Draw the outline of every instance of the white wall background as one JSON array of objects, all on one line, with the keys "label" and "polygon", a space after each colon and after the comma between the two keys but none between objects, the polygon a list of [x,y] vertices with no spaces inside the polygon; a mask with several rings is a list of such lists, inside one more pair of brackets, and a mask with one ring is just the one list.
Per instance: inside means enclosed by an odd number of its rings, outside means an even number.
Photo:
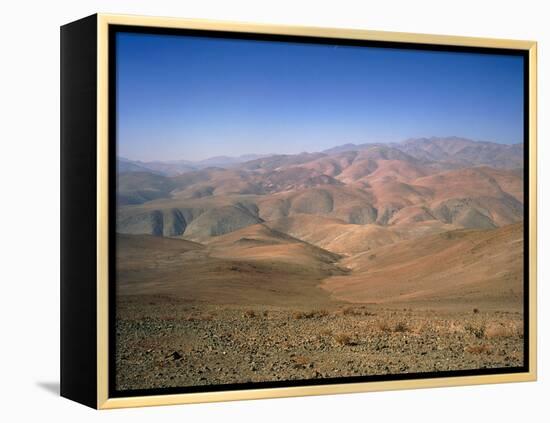
[{"label": "white wall background", "polygon": [[[0,415],[3,421],[71,420],[76,421],[184,421],[188,422],[235,421],[243,422],[342,421],[347,418],[353,421],[486,422],[548,421],[548,394],[550,390],[548,357],[550,302],[547,286],[550,263],[542,258],[548,253],[549,226],[544,217],[550,209],[543,187],[549,187],[550,162],[548,156],[550,93],[546,78],[550,73],[550,27],[544,1],[519,0],[482,1],[476,0],[446,1],[437,0],[367,1],[337,0],[330,1],[270,0],[208,0],[30,1],[20,0],[2,2],[0,86],[1,203],[0,212],[2,255],[0,270],[0,311],[1,315],[0,350]],[[59,25],[96,12],[126,13],[288,24],[339,27],[538,40],[539,44],[539,348],[539,383],[530,383],[330,396],[96,412],[57,396],[59,337]]]}]

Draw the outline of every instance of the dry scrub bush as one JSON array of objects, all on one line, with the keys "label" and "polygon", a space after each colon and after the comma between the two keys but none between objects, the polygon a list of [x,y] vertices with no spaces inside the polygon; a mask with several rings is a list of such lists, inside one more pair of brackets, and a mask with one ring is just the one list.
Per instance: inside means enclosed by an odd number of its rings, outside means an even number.
[{"label": "dry scrub bush", "polygon": [[467,332],[465,328],[464,322],[455,320],[433,320],[424,322],[424,332],[429,330],[438,334],[446,335],[451,334],[463,334]]},{"label": "dry scrub bush", "polygon": [[364,306],[362,306],[358,308],[354,307],[346,307],[341,310],[340,313],[341,314],[345,316],[373,316],[376,314],[366,310]]},{"label": "dry scrub bush", "polygon": [[506,323],[492,323],[488,324],[485,333],[485,337],[491,339],[491,338],[510,337],[518,336],[522,334],[522,329],[519,323],[512,322]]},{"label": "dry scrub bush", "polygon": [[405,332],[409,331],[409,329],[406,323],[404,322],[399,322],[394,326],[393,331],[396,332]]},{"label": "dry scrub bush", "polygon": [[246,310],[243,314],[244,317],[249,318],[255,318],[257,316],[255,311],[253,310]]},{"label": "dry scrub bush", "polygon": [[339,333],[334,335],[334,339],[338,344],[346,346],[352,346],[357,345],[357,343],[351,335],[347,333]]},{"label": "dry scrub bush", "polygon": [[424,334],[429,331],[430,328],[427,322],[423,320],[414,320],[416,321],[410,323],[409,326],[409,330],[412,334],[419,335]]},{"label": "dry scrub bush", "polygon": [[456,321],[449,321],[447,324],[447,329],[448,333],[455,334],[461,334],[466,333],[466,328],[465,330],[464,324]]},{"label": "dry scrub bush", "polygon": [[342,310],[342,314],[346,316],[358,316],[363,314],[362,311],[356,309],[356,308],[351,307],[347,307],[343,309]]},{"label": "dry scrub bush", "polygon": [[398,323],[393,324],[393,322],[389,322],[382,320],[381,320],[377,322],[377,326],[379,330],[383,332],[387,332],[402,333],[411,331],[411,329],[405,322],[401,321],[397,322]]},{"label": "dry scrub bush", "polygon": [[377,326],[380,331],[385,332],[390,332],[391,330],[391,328],[388,322],[382,320],[377,322]]},{"label": "dry scrub bush", "polygon": [[308,357],[302,356],[297,356],[293,358],[293,359],[296,365],[303,366],[305,366],[311,363],[311,361]]},{"label": "dry scrub bush", "polygon": [[473,335],[477,338],[482,340],[485,336],[486,328],[486,324],[482,323],[476,325],[469,323],[464,326],[465,330]]},{"label": "dry scrub bush", "polygon": [[306,318],[306,317],[305,313],[301,311],[298,311],[293,313],[293,318],[296,319],[302,319]]},{"label": "dry scrub bush", "polygon": [[306,311],[308,312],[301,311],[297,311],[293,313],[293,318],[296,319],[306,319],[318,317],[324,317],[328,315],[330,313],[326,310],[322,309],[323,310]]},{"label": "dry scrub bush", "polygon": [[475,345],[469,346],[465,348],[465,351],[472,354],[486,354],[488,355],[492,353],[492,348],[487,345],[483,344],[481,345]]}]

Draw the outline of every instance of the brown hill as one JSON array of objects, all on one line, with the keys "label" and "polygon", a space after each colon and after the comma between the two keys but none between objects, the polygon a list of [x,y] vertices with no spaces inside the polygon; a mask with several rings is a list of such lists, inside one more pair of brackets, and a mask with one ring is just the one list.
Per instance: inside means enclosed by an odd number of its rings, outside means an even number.
[{"label": "brown hill", "polygon": [[170,196],[170,192],[175,188],[175,184],[171,179],[164,176],[148,172],[141,171],[139,172],[135,171],[130,173],[124,173],[117,175],[117,203],[120,205],[139,204],[160,198],[166,198]]},{"label": "brown hill", "polygon": [[[523,219],[523,202],[517,199],[522,197],[522,177],[513,171],[496,170],[484,168],[471,168],[440,173],[415,180],[414,185],[423,186],[431,191],[430,207],[436,217],[445,222],[458,224],[463,227],[487,228],[509,224]],[[510,189],[511,193],[506,192],[505,189]]]},{"label": "brown hill", "polygon": [[440,306],[449,308],[464,307],[476,307],[520,310],[522,306],[523,278],[523,222],[491,230],[457,230],[401,242],[362,253],[343,260],[342,264],[352,271],[348,277],[337,276],[326,279],[321,286],[336,298],[352,302],[371,302],[375,303]]},{"label": "brown hill", "polygon": [[[354,185],[345,186],[329,183],[321,186],[293,189],[268,195],[246,194],[215,194],[220,190],[213,187],[205,194],[182,198],[181,192],[172,191],[171,198],[149,201],[143,204],[120,207],[118,213],[118,231],[124,233],[140,233],[169,236],[183,235],[202,240],[206,237],[220,235],[245,226],[304,214],[338,219],[348,223],[363,225],[374,223],[382,226],[405,225],[415,225],[420,222],[436,221],[465,228],[493,228],[523,220],[523,204],[517,199],[522,197],[523,178],[516,171],[482,168],[448,171],[403,182],[391,177],[376,179],[365,187]],[[228,189],[239,186],[231,178],[219,185]],[[197,187],[195,183],[186,192]],[[212,184],[216,177],[207,183]]]},{"label": "brown hill", "polygon": [[294,166],[299,166],[303,168],[310,169],[329,176],[335,177],[351,165],[359,153],[356,151],[349,151],[338,154],[339,155],[326,156],[301,164]]},{"label": "brown hill", "polygon": [[165,238],[143,235],[117,235],[117,293],[122,296],[128,295],[167,296],[190,302],[213,304],[231,304],[255,306],[270,305],[290,307],[307,305],[313,307],[334,303],[326,291],[319,288],[320,281],[329,276],[346,273],[335,264],[338,256],[289,237],[269,230],[261,225],[247,228],[242,234],[229,238],[217,237],[217,244],[206,246],[181,239]]},{"label": "brown hill", "polygon": [[253,260],[261,260],[280,261],[303,266],[320,266],[324,264],[331,265],[339,260],[341,256],[279,231],[273,229],[263,224],[257,224],[211,239],[208,245],[214,257],[235,258]]},{"label": "brown hill", "polygon": [[294,165],[306,163],[326,156],[325,154],[321,153],[303,153],[292,155],[274,155],[246,162],[239,167],[243,169],[251,171],[271,171]]},{"label": "brown hill", "polygon": [[330,251],[347,256],[374,249],[386,245],[428,234],[443,232],[453,229],[453,225],[446,225],[435,220],[409,227],[388,227],[372,224],[362,225],[350,224],[338,219],[300,214],[290,217],[272,221],[265,223],[271,228]]},{"label": "brown hill", "polygon": [[[301,215],[307,215],[338,219],[346,223],[361,225],[376,224],[385,227],[399,226],[400,230],[418,225],[445,226],[487,229],[510,224],[523,219],[523,177],[520,169],[497,169],[485,166],[464,168],[447,162],[450,156],[466,157],[474,144],[488,157],[488,151],[497,154],[515,154],[517,148],[451,138],[444,141],[428,139],[423,141],[402,143],[408,148],[407,152],[394,145],[368,145],[352,151],[345,150],[332,153],[304,153],[296,155],[276,155],[249,161],[228,169],[206,168],[172,177],[136,172],[119,175],[117,230],[122,233],[182,236],[202,241],[251,225]],[[424,158],[419,151],[430,155]],[[360,233],[355,229],[349,232]]]},{"label": "brown hill", "polygon": [[374,198],[370,193],[363,190],[351,187],[330,185],[321,187],[275,194],[268,196],[260,197],[256,200],[261,218],[266,221],[274,220],[298,214],[306,214],[336,218],[352,223],[363,224],[376,222],[377,212],[372,205]]},{"label": "brown hill", "polygon": [[495,178],[481,169],[475,168],[454,170],[416,179],[413,183],[418,186],[423,186],[427,188],[431,191],[433,199],[440,201],[455,198],[497,197],[502,197],[504,192]]},{"label": "brown hill", "polygon": [[256,224],[262,222],[262,220],[243,206],[235,205],[229,205],[220,207],[213,208],[204,212],[190,222],[184,233],[187,238],[195,240],[203,240],[220,235],[226,234],[247,226]]}]

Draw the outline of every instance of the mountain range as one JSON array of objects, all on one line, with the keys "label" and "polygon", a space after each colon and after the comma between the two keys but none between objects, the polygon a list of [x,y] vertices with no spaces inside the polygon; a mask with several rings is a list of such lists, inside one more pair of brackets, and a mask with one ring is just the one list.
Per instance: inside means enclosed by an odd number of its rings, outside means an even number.
[{"label": "mountain range", "polygon": [[244,162],[264,157],[265,155],[246,154],[237,157],[221,156],[217,156],[198,161],[180,160],[158,161],[134,161],[120,156],[117,160],[117,169],[118,173],[136,172],[149,172],[166,176],[175,176],[189,171],[198,170],[209,167],[232,167]]},{"label": "mountain range", "polygon": [[[250,160],[214,158],[200,163],[219,163],[224,159],[227,167],[207,166],[201,169],[191,169],[173,176],[160,174],[160,163],[153,169],[142,167],[157,162],[141,163],[122,161],[125,171],[119,167],[117,200],[119,205],[118,228],[120,232],[175,236],[194,234],[217,235],[251,224],[304,214],[334,218],[350,224],[374,224],[389,226],[432,221],[464,227],[491,228],[521,220],[523,216],[523,150],[520,145],[505,145],[454,138],[407,140],[399,145],[369,144],[357,145],[348,144],[318,153],[302,153],[294,155],[273,155]],[[183,162],[169,162],[174,165],[183,166]]]},{"label": "mountain range", "polygon": [[[390,147],[408,154],[416,159],[426,162],[436,161],[445,163],[450,166],[458,166],[485,165],[508,168],[522,167],[523,161],[523,143],[509,145],[490,142],[474,141],[468,139],[456,137],[432,137],[424,138],[409,139],[399,143],[388,143],[344,144],[316,153],[326,157],[352,151],[359,151],[376,147]],[[254,154],[248,154],[235,157],[223,156],[217,156],[198,161],[180,160],[158,161],[135,161],[120,157],[117,161],[117,169],[119,173],[137,172],[149,172],[169,176],[174,176],[190,171],[203,169],[209,167],[231,168],[246,162],[271,156],[288,157],[289,155],[266,154],[262,155]]]},{"label": "mountain range", "polygon": [[[151,240],[161,237],[193,243],[203,249],[203,265],[224,260],[241,263],[259,260],[265,264],[280,262],[288,266],[297,266],[297,256],[329,277],[320,285],[337,298],[350,301],[355,297],[367,301],[383,301],[383,290],[395,302],[412,298],[422,300],[425,296],[413,294],[421,284],[426,293],[456,292],[469,272],[464,270],[465,257],[472,258],[471,269],[479,269],[471,280],[489,280],[483,275],[507,273],[509,294],[506,301],[515,301],[521,288],[522,223],[524,211],[523,144],[507,145],[449,137],[412,139],[401,143],[345,144],[319,152],[214,158],[199,162],[133,162],[119,158],[117,181],[117,232],[129,243],[160,245]],[[421,264],[418,284],[406,283],[412,279],[400,270],[406,263],[412,269]],[[481,294],[474,287],[470,297],[488,294],[502,278],[493,275]],[[383,282],[393,273],[403,280],[403,286],[388,290]],[[438,256],[443,267],[431,274],[429,261]],[[362,290],[369,280],[381,286],[365,295]],[[450,280],[439,287],[447,274]],[[187,256],[194,260],[197,252]]]}]

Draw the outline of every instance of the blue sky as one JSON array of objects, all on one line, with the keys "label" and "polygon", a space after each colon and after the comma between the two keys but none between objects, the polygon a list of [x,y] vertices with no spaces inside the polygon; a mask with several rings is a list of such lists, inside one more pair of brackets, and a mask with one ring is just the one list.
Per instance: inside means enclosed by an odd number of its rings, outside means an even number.
[{"label": "blue sky", "polygon": [[394,142],[413,137],[454,136],[503,143],[523,143],[523,73],[522,58],[513,56],[420,51],[178,36],[119,33],[117,39],[117,127],[118,155],[136,160],[197,160],[220,155],[287,153],[322,150],[345,143]]}]

